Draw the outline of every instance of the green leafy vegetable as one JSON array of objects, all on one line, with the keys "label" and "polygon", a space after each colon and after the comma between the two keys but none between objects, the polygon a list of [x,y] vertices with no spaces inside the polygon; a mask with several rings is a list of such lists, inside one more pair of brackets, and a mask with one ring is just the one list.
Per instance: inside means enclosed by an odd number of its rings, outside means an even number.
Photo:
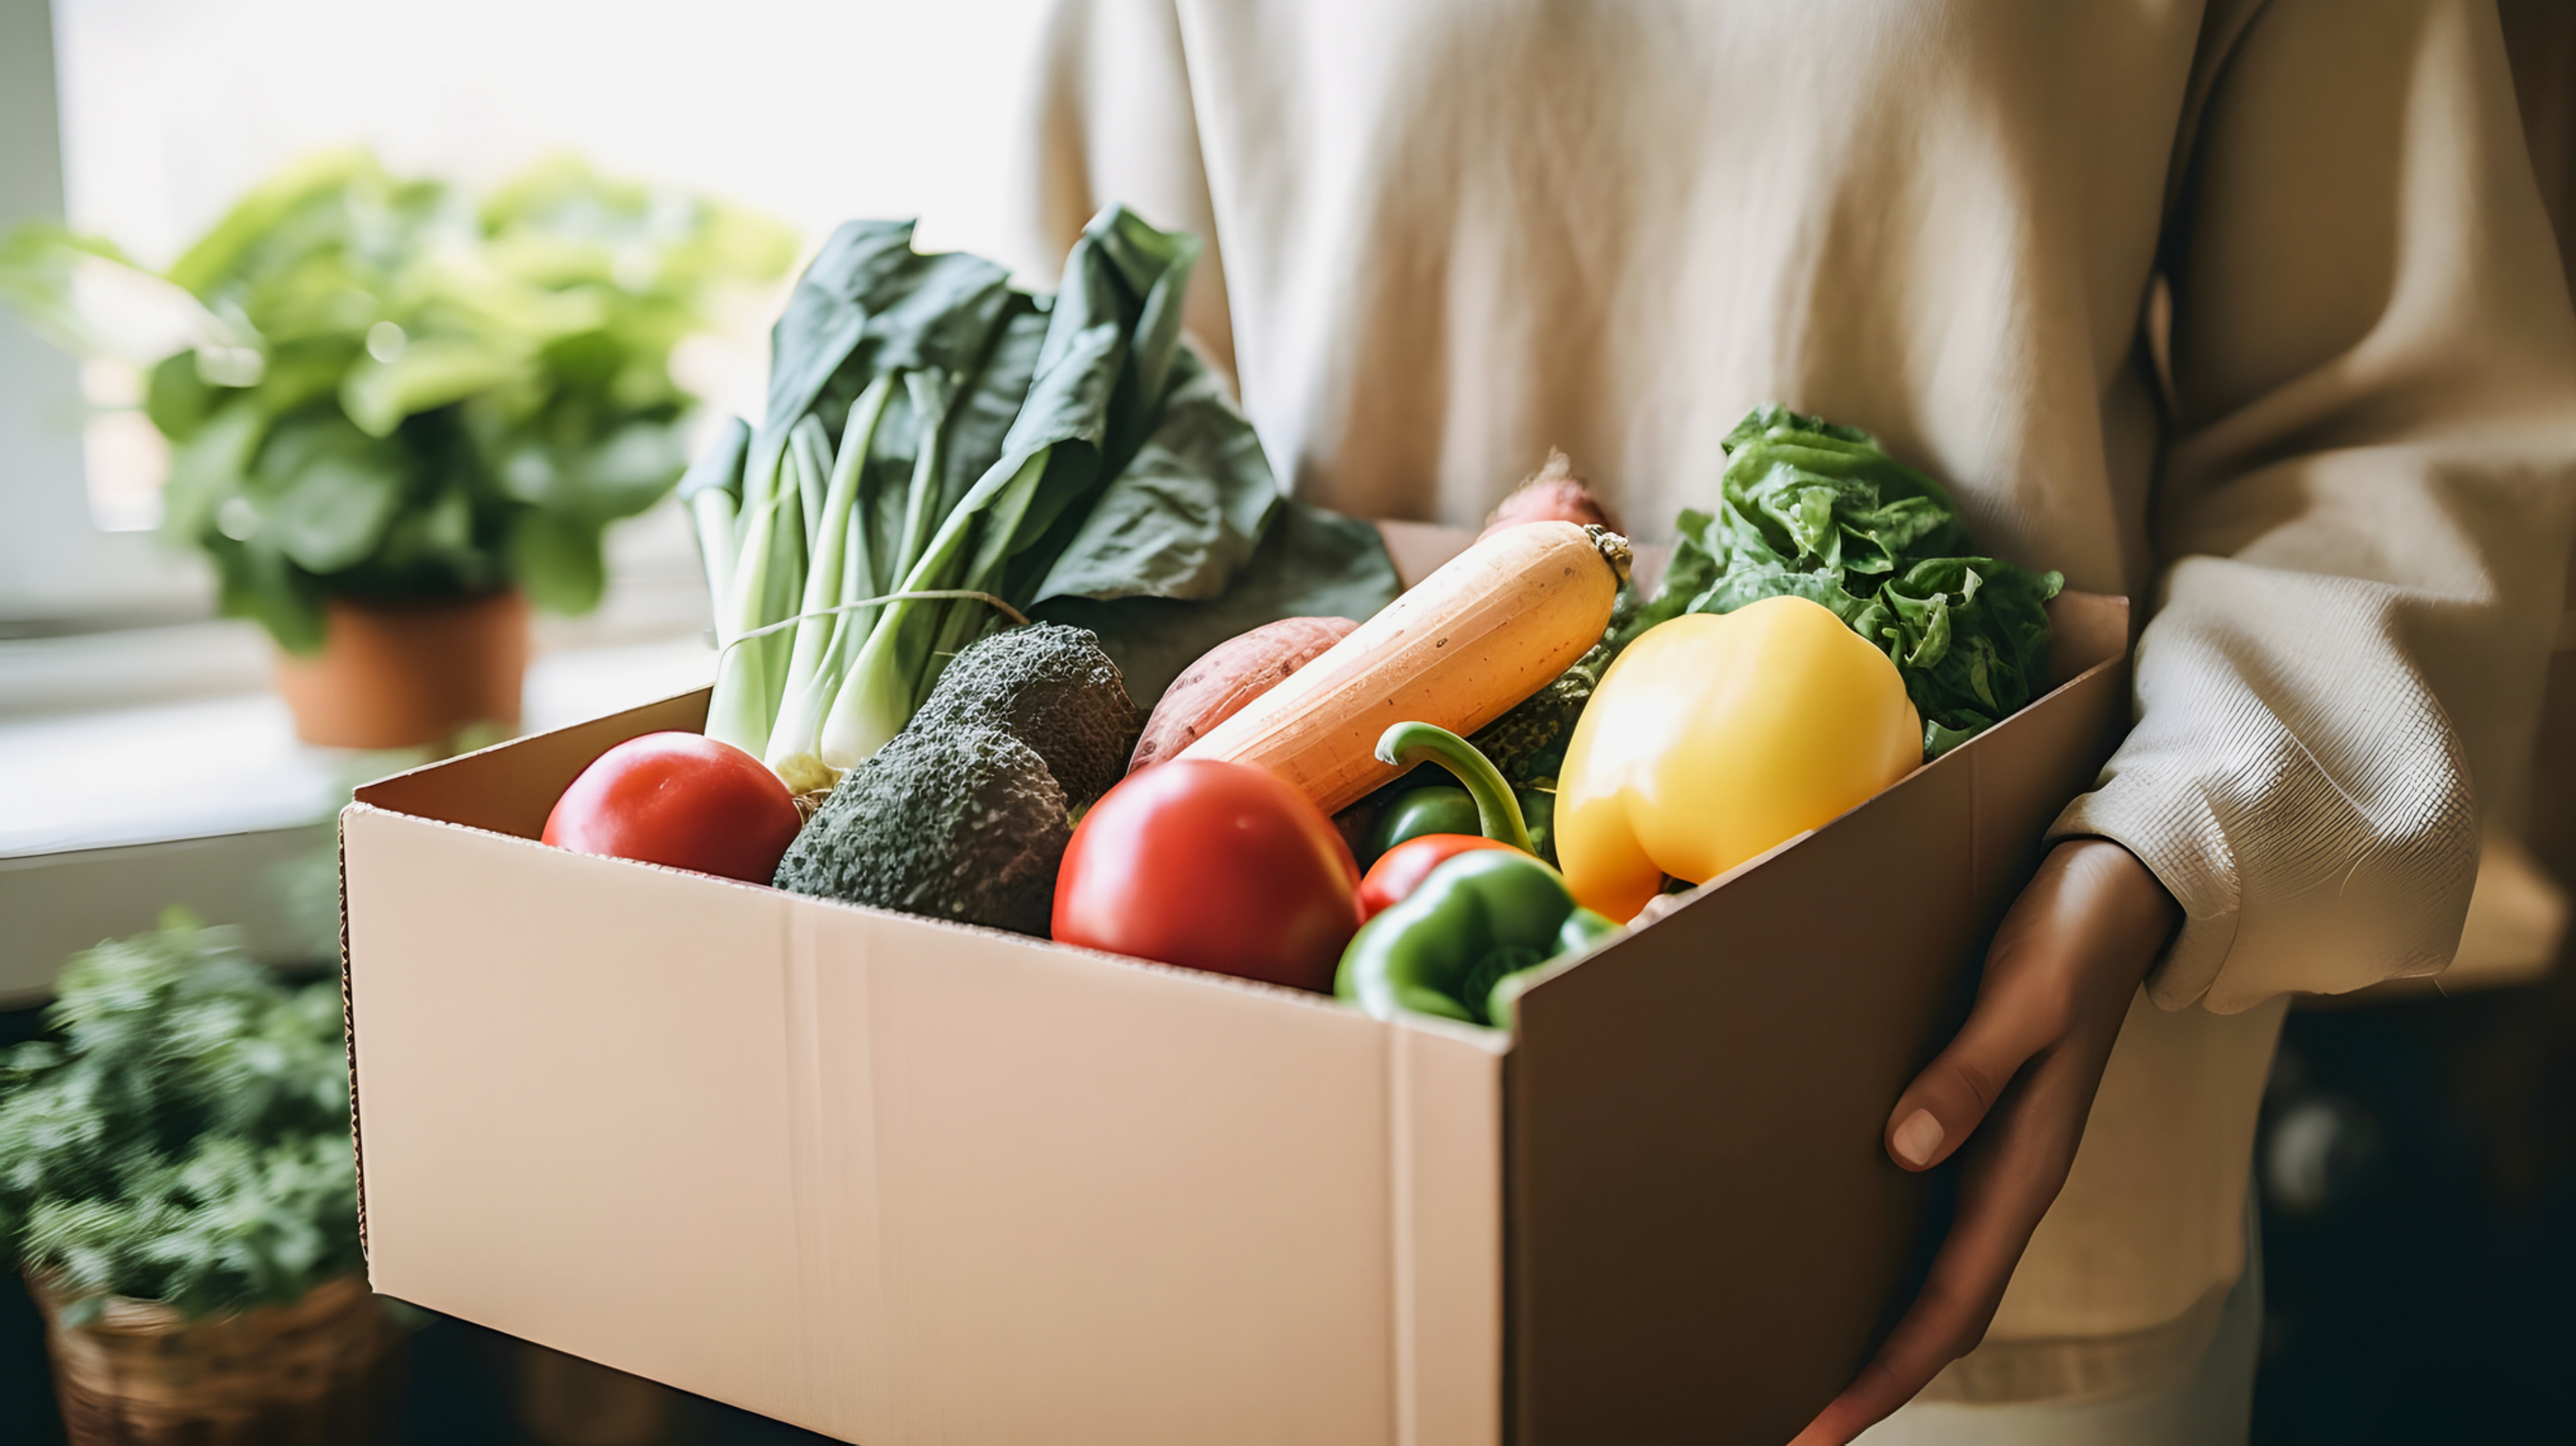
[{"label": "green leafy vegetable", "polygon": [[1131,698],[1147,713],[1184,669],[1219,643],[1281,618],[1333,616],[1364,620],[1393,600],[1399,585],[1374,525],[1291,499],[1281,499],[1253,555],[1216,598],[1199,602],[1140,593],[1106,599],[1062,595],[1032,609],[1039,618],[1092,630],[1120,670]]},{"label": "green leafy vegetable", "polygon": [[1683,511],[1677,548],[1658,595],[1616,636],[1619,643],[1684,612],[1724,613],[1769,596],[1796,595],[1828,607],[1893,660],[1924,722],[1926,756],[1942,754],[2028,703],[2045,675],[2050,629],[2044,605],[2063,588],[2061,573],[2036,573],[1997,558],[1974,556],[1954,504],[1938,483],[1889,457],[1867,433],[1766,405],[1747,416],[1722,442],[1728,455],[1717,512]]},{"label": "green leafy vegetable", "polygon": [[[800,281],[774,333],[773,385],[760,426],[730,430],[681,486],[699,530],[724,648],[707,732],[756,753],[799,789],[822,786],[900,733],[956,654],[1009,619],[1034,613],[1096,630],[1147,704],[1187,659],[1220,637],[1295,612],[1372,611],[1394,595],[1393,569],[1372,529],[1284,503],[1250,426],[1179,332],[1181,300],[1200,245],[1112,207],[1085,229],[1051,298],[1012,290],[1001,268],[967,255],[914,253],[909,223],[849,223],[833,234]],[[1189,647],[1166,669],[1159,654]],[[1191,605],[1185,619],[1154,610]]]},{"label": "green leafy vegetable", "polygon": [[336,980],[291,989],[245,955],[228,931],[204,929],[176,913],[155,933],[101,945],[73,961],[47,1020],[62,1038],[18,1046],[0,1066],[0,1239],[27,1271],[58,1275],[79,1319],[112,1295],[168,1302],[192,1315],[294,1301],[315,1284],[360,1268],[341,1003]]}]

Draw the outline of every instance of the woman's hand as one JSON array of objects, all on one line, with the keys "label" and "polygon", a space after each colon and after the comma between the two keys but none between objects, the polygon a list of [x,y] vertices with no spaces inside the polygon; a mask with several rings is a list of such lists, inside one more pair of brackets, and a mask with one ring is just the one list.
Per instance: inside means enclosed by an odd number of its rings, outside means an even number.
[{"label": "woman's hand", "polygon": [[1973,1011],[1955,1039],[1900,1097],[1887,1124],[1885,1148],[1904,1169],[1924,1171],[1965,1148],[1956,1217],[1917,1299],[1858,1377],[1801,1433],[1792,1446],[1840,1446],[1912,1399],[1943,1366],[1978,1345],[2033,1230],[2065,1182],[2107,1059],[2137,987],[2179,922],[2180,909],[2155,877],[2127,849],[2103,839],[2060,842],[2009,911],[1991,947]]}]

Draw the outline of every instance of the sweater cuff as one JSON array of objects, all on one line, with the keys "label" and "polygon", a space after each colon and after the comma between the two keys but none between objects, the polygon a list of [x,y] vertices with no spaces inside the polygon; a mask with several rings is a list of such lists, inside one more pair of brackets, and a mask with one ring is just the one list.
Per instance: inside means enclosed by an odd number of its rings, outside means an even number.
[{"label": "sweater cuff", "polygon": [[[2218,979],[2235,942],[2242,901],[2226,834],[2196,788],[2179,779],[2180,786],[2158,787],[2152,776],[2123,770],[2069,804],[2047,831],[2046,847],[2068,838],[2098,837],[2120,844],[2148,868],[2182,908],[2185,921],[2145,981],[2151,1002],[2171,1011],[2204,999]],[[2236,1012],[2259,1001],[2250,999],[2219,1012]]]}]

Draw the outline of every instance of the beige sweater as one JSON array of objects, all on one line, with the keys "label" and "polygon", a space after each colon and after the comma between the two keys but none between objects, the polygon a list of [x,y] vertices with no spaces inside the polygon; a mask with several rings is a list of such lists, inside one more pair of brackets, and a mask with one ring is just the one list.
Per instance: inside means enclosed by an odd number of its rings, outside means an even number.
[{"label": "beige sweater", "polygon": [[1190,328],[1233,372],[1266,445],[1300,496],[1352,512],[1470,524],[1558,445],[1644,540],[1667,540],[1676,508],[1712,504],[1724,431],[1765,399],[1872,429],[1900,456],[1950,481],[1983,548],[2153,605],[2137,650],[2137,726],[2101,780],[2057,825],[2131,847],[2180,899],[2189,922],[2132,1010],[2066,1191],[2042,1225],[1982,1349],[1936,1382],[1934,1395],[2010,1400],[2117,1393],[2169,1379],[2199,1352],[2244,1258],[2243,1200],[2257,1104],[2287,991],[2338,991],[2443,968],[2456,944],[2479,852],[2479,799],[2506,797],[2525,755],[2562,590],[2576,454],[2576,326],[2522,145],[2491,0],[1838,0],[1061,0],[1040,87],[1033,191],[1041,265],[1112,199],[1211,239],[1187,309]]}]

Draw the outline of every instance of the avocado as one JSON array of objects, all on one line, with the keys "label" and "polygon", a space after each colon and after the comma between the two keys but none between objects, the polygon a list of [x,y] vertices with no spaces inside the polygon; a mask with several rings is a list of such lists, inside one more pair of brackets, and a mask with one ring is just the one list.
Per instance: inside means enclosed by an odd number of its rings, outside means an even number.
[{"label": "avocado", "polygon": [[773,879],[779,889],[1041,936],[1049,930],[1055,874],[1071,834],[1070,802],[1036,749],[1007,733],[982,727],[920,728],[914,725],[844,776],[786,852]]},{"label": "avocado", "polygon": [[1088,806],[1123,776],[1141,724],[1117,667],[1088,629],[1041,623],[991,634],[964,648],[949,662],[910,725],[910,729],[990,728],[1013,735],[1037,750],[1074,806]]},{"label": "avocado", "polygon": [[1050,930],[1055,876],[1072,831],[1074,810],[1094,800],[1122,777],[1139,725],[1118,670],[1089,630],[1041,623],[993,634],[966,647],[948,664],[921,709],[895,738],[841,778],[781,860],[773,881],[784,890],[1041,936]]}]

